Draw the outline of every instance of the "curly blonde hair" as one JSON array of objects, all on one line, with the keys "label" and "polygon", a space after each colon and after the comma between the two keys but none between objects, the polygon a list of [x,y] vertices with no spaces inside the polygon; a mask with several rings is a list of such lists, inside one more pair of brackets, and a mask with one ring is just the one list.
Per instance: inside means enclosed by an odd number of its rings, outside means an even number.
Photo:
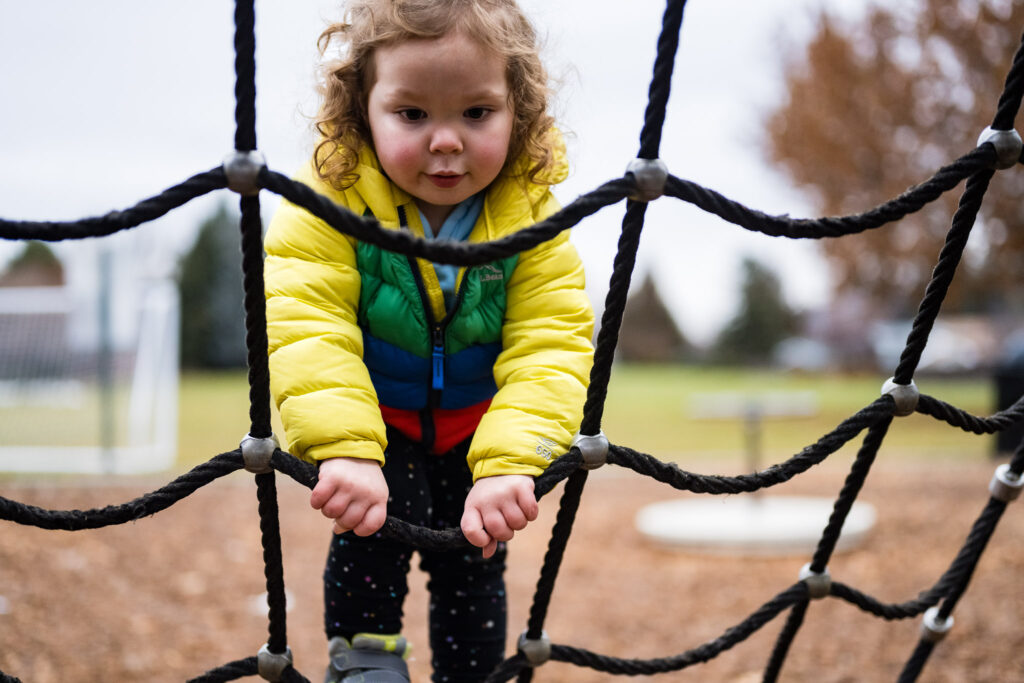
[{"label": "curly blonde hair", "polygon": [[317,172],[322,179],[338,190],[350,187],[359,178],[355,171],[362,146],[371,140],[367,109],[368,96],[375,79],[373,58],[376,48],[410,39],[438,38],[457,29],[507,60],[506,72],[514,119],[509,151],[502,173],[510,173],[516,161],[525,155],[528,163],[522,173],[531,182],[545,182],[545,172],[554,165],[552,130],[554,119],[547,112],[549,95],[548,76],[539,58],[536,32],[514,0],[348,0],[346,20],[329,26],[319,37],[318,44],[323,57],[335,41],[343,47],[339,56],[324,63],[319,89],[322,101],[314,124],[321,138],[314,155]]}]

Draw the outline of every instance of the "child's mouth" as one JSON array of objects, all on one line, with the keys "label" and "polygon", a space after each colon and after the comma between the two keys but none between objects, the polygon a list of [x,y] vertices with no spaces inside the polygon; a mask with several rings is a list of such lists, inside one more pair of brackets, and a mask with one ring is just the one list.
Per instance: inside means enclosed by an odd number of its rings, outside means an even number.
[{"label": "child's mouth", "polygon": [[451,188],[456,186],[460,182],[463,177],[463,174],[443,174],[431,174],[428,176],[435,185],[440,188]]}]

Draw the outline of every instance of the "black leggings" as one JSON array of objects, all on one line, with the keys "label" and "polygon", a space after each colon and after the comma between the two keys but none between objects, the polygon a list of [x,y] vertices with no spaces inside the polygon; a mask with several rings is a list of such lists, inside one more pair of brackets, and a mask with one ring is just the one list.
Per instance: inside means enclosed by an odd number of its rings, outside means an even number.
[{"label": "black leggings", "polygon": [[[429,606],[430,641],[435,683],[468,683],[481,681],[503,659],[506,638],[505,543],[499,543],[495,555],[485,561],[477,547],[445,551],[421,551],[420,568],[428,574]],[[406,578],[414,549],[378,534],[363,538],[349,532],[332,538],[325,573],[325,627],[328,637],[341,636],[350,638],[357,633],[401,633],[404,599],[408,591]],[[465,458],[469,439],[443,455],[432,454],[394,430],[388,429],[389,444],[383,470],[389,489],[388,514],[417,525],[438,529],[460,526],[466,496],[473,483]]]}]

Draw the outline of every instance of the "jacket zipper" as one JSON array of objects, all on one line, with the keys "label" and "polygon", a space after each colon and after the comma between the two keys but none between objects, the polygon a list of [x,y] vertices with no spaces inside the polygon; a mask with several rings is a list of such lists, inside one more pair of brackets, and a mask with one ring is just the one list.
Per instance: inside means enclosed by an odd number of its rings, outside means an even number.
[{"label": "jacket zipper", "polygon": [[[431,334],[431,382],[427,404],[420,412],[421,436],[424,446],[431,448],[436,438],[435,427],[432,414],[434,408],[439,406],[444,388],[445,348],[445,332],[462,302],[465,282],[469,269],[464,272],[462,281],[456,291],[456,296],[452,306],[441,321],[435,320],[431,303],[427,294],[425,284],[415,256],[406,256],[414,277]],[[408,229],[404,207],[399,206],[398,210],[401,228]]]},{"label": "jacket zipper", "polygon": [[440,402],[441,393],[444,389],[445,345],[445,330],[457,311],[463,299],[464,282],[458,287],[452,307],[441,321],[435,321],[424,283],[415,258],[410,256],[408,260],[414,276],[431,332],[431,365],[432,369],[430,398],[429,405],[436,407]]}]

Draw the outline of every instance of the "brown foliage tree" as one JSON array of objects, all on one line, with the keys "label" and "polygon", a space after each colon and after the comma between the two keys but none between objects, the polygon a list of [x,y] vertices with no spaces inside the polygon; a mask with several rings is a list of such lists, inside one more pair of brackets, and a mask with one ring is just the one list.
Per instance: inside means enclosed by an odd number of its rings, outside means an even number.
[{"label": "brown foliage tree", "polygon": [[[822,12],[815,35],[804,52],[786,63],[787,98],[767,119],[767,153],[798,184],[810,190],[822,214],[836,215],[861,212],[903,192],[974,147],[981,131],[991,123],[1008,69],[1024,28],[1024,4],[1007,0],[918,0],[891,8],[871,7],[860,21],[844,24]],[[961,187],[905,220],[860,235],[823,241],[838,290],[865,292],[880,312],[891,315],[911,315],[921,297],[954,212]],[[1016,168],[995,175],[947,306],[962,311],[1021,310],[1024,299],[1019,283],[1024,265],[1024,177]]]}]

